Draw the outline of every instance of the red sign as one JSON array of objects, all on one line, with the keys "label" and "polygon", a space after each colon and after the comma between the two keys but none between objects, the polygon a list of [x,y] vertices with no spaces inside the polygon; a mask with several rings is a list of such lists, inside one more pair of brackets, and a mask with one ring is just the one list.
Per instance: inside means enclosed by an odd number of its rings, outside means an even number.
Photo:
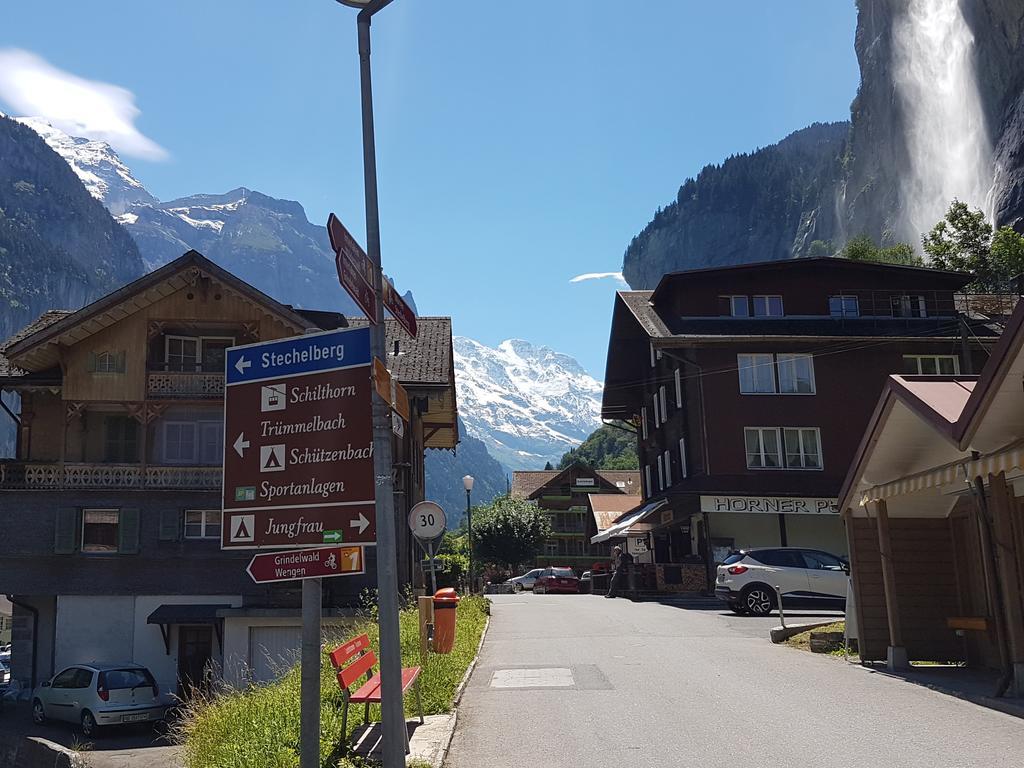
[{"label": "red sign", "polygon": [[368,256],[336,216],[330,213],[327,226],[331,245],[336,254],[336,267],[340,283],[367,316],[371,323],[375,323],[377,318],[377,305],[373,283],[374,268]]},{"label": "red sign", "polygon": [[385,280],[383,284],[383,302],[385,307],[406,331],[411,337],[416,338],[417,332],[417,323],[415,314],[389,281]]},{"label": "red sign", "polygon": [[348,575],[356,575],[365,573],[364,551],[362,546],[348,546],[344,547],[324,547],[313,549],[303,549],[254,555],[246,570],[255,583],[264,583]]},{"label": "red sign", "polygon": [[250,549],[374,543],[376,530],[371,401],[373,386],[368,348],[369,329],[364,328],[295,337],[229,349],[225,399],[222,548]]}]

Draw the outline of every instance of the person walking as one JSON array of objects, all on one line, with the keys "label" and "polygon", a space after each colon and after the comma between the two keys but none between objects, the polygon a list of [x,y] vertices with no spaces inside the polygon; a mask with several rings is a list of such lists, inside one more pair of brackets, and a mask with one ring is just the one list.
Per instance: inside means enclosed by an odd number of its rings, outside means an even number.
[{"label": "person walking", "polygon": [[612,598],[616,597],[616,593],[622,590],[628,579],[628,570],[631,566],[633,562],[633,556],[627,552],[624,552],[620,546],[615,546],[612,551],[613,559],[613,572],[606,598]]}]

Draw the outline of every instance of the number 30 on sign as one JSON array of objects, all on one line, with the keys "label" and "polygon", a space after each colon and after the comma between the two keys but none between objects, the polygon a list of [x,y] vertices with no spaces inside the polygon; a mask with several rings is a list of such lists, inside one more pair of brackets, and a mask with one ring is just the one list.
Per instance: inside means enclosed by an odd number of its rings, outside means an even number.
[{"label": "number 30 on sign", "polygon": [[408,519],[410,530],[415,537],[422,541],[428,541],[439,537],[444,531],[446,527],[446,517],[444,511],[436,502],[424,501],[416,504],[411,508]]}]

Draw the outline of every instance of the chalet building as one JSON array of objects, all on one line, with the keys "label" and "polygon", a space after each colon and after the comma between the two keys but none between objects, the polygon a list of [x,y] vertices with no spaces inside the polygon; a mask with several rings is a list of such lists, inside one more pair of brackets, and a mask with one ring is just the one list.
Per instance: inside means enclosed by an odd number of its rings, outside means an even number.
[{"label": "chalet building", "polygon": [[[222,667],[230,680],[268,678],[275,659],[300,647],[299,582],[256,586],[244,571],[252,552],[220,550],[225,348],[351,325],[338,313],[307,311],[281,305],[193,251],[79,311],[49,311],[0,347],[0,389],[18,394],[21,407],[7,412],[17,429],[16,456],[0,461],[0,525],[7,534],[0,541],[0,590],[14,603],[13,677],[31,686],[62,666],[95,658],[134,660],[149,667],[165,690],[177,690],[180,681],[196,680],[209,662]],[[409,507],[424,496],[424,449],[453,449],[458,441],[450,319],[419,317],[419,337],[414,340],[388,322],[388,365],[410,394],[412,419],[394,443],[400,581],[409,582],[418,552],[403,532]],[[375,549],[369,547],[365,575],[324,581],[324,611],[329,620],[346,614],[362,589],[375,584]]]},{"label": "chalet building", "polygon": [[995,337],[983,318],[968,320],[960,310],[965,299],[954,295],[970,280],[967,274],[828,258],[800,259],[666,274],[654,291],[623,291],[615,299],[601,417],[630,423],[637,429],[644,505],[620,518],[617,533],[623,535],[622,521],[648,525],[655,574],[646,576],[646,583],[677,590],[707,589],[715,566],[734,548],[781,545],[814,547],[846,555],[846,534],[836,507],[837,496],[879,392],[889,374],[903,372],[929,376],[968,374],[981,367],[985,356],[978,338]]},{"label": "chalet building", "polygon": [[862,438],[839,498],[849,532],[857,635],[862,661],[884,661],[892,668],[905,667],[909,661],[963,661],[976,672],[992,669],[998,694],[1024,695],[1024,379],[1024,304],[1018,306],[980,376],[890,376]]},{"label": "chalet building", "polygon": [[594,521],[594,510],[590,503],[590,497],[601,494],[624,495],[634,499],[630,506],[634,506],[639,498],[639,472],[633,471],[593,470],[581,464],[575,464],[564,470],[518,471],[513,473],[511,491],[512,497],[530,500],[547,512],[553,533],[551,538],[546,541],[544,554],[536,559],[536,567],[551,565],[570,566],[579,573],[589,569],[594,562],[608,559],[608,547],[589,543],[588,528]]}]

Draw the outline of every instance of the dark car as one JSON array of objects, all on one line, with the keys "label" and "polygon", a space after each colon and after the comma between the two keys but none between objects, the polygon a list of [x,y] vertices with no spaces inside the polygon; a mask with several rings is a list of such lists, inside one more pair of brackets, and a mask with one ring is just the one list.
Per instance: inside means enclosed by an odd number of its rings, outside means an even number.
[{"label": "dark car", "polygon": [[570,593],[579,593],[579,580],[571,568],[567,567],[547,567],[534,583],[534,594],[553,593],[557,592]]}]

